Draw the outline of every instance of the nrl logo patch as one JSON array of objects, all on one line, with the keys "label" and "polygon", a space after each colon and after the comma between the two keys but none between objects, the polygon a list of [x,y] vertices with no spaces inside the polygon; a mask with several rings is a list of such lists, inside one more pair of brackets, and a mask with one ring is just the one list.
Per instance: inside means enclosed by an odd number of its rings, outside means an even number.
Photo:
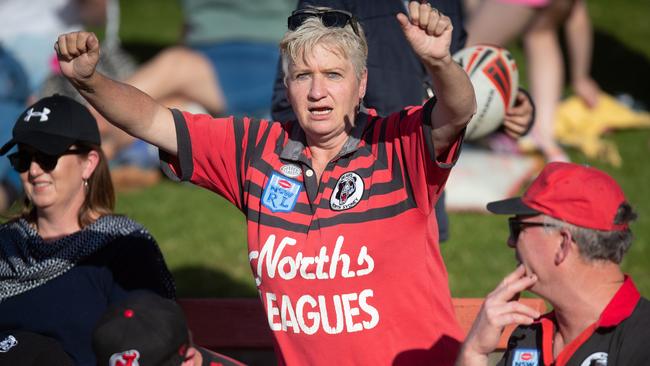
[{"label": "nrl logo patch", "polygon": [[264,188],[262,198],[262,204],[273,212],[291,212],[295,206],[301,190],[301,185],[299,182],[277,173],[273,172],[270,178],[267,182]]},{"label": "nrl logo patch", "polygon": [[513,357],[512,366],[539,366],[539,357],[538,350],[534,349],[516,349]]},{"label": "nrl logo patch", "polygon": [[362,178],[357,174],[353,172],[347,172],[342,175],[337,182],[330,199],[330,206],[333,210],[338,211],[346,210],[356,206],[361,199],[364,191],[364,183]]},{"label": "nrl logo patch", "polygon": [[8,335],[8,336],[0,341],[0,353],[4,353],[8,352],[11,348],[15,347],[18,343],[17,339],[12,335]]},{"label": "nrl logo patch", "polygon": [[581,366],[607,366],[608,354],[609,353],[601,352],[596,352],[587,357],[581,364]]},{"label": "nrl logo patch", "polygon": [[113,354],[109,360],[109,366],[140,366],[139,361],[140,355],[137,350],[130,350],[122,352]]},{"label": "nrl logo patch", "polygon": [[298,177],[301,173],[302,172],[300,167],[294,164],[286,164],[281,167],[280,170],[285,176],[292,178]]}]

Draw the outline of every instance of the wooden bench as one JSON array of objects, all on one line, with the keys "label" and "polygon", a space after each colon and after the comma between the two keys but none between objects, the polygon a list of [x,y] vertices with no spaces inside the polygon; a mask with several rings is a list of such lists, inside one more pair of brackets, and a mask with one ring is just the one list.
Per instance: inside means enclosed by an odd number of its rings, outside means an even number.
[{"label": "wooden bench", "polygon": [[[273,338],[260,300],[256,298],[185,299],[177,300],[186,314],[188,325],[192,332],[194,341],[197,344],[215,350],[225,349],[272,350],[273,346]],[[469,330],[483,302],[483,298],[454,298],[453,303],[458,320],[465,333]],[[527,305],[536,309],[542,313],[546,311],[546,306],[543,300],[526,298],[519,300]],[[504,351],[508,338],[514,327],[507,327],[501,338],[497,351]]]}]

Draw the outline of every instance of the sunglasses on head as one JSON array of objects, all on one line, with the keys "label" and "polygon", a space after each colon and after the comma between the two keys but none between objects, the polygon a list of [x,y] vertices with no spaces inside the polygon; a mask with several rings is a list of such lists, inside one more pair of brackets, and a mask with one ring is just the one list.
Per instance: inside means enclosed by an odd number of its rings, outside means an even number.
[{"label": "sunglasses on head", "polygon": [[520,234],[525,228],[532,227],[538,227],[549,226],[542,222],[528,222],[522,221],[515,217],[508,218],[509,230],[510,240],[514,243],[516,243]]},{"label": "sunglasses on head", "polygon": [[288,29],[292,31],[296,30],[299,27],[308,19],[314,17],[318,17],[326,27],[343,28],[348,24],[350,24],[355,34],[358,36],[360,35],[358,30],[357,21],[351,13],[342,10],[328,9],[300,9],[292,12],[288,19]]},{"label": "sunglasses on head", "polygon": [[64,155],[78,155],[88,153],[87,149],[72,148],[67,150],[60,154],[56,155],[52,155],[36,151],[21,150],[11,154],[8,157],[12,166],[17,172],[22,173],[28,171],[33,160],[36,161],[43,171],[50,171],[54,170],[60,157]]}]

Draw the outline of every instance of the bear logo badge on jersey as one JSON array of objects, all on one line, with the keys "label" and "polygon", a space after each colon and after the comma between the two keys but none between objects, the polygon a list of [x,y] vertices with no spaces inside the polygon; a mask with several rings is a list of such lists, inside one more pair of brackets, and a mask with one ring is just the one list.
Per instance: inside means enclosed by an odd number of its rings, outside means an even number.
[{"label": "bear logo badge on jersey", "polygon": [[273,212],[291,212],[295,206],[301,190],[301,185],[299,182],[277,173],[273,172],[270,178],[267,182],[264,188],[262,198],[262,204]]},{"label": "bear logo badge on jersey", "polygon": [[539,366],[539,352],[535,349],[516,349],[513,357],[512,366]]},{"label": "bear logo badge on jersey", "polygon": [[364,192],[364,183],[362,178],[357,174],[353,172],[345,172],[338,180],[330,198],[330,206],[333,210],[338,211],[346,210],[352,208],[358,204]]}]

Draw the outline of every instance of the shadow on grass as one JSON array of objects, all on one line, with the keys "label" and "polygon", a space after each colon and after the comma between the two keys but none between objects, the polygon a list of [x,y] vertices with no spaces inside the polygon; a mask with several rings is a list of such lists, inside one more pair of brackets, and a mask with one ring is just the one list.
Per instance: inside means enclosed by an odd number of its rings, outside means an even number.
[{"label": "shadow on grass", "polygon": [[614,37],[602,31],[595,30],[594,39],[594,45],[592,61],[592,76],[600,85],[603,90],[613,95],[620,93],[627,93],[634,97],[637,101],[641,101],[647,108],[650,108],[650,73],[650,61],[645,55],[638,51],[632,49]]},{"label": "shadow on grass", "polygon": [[225,272],[203,267],[190,266],[173,269],[172,274],[176,282],[177,292],[177,297],[196,298],[213,298],[236,297],[257,297],[257,291],[251,278],[251,282],[246,282],[234,279]]}]

